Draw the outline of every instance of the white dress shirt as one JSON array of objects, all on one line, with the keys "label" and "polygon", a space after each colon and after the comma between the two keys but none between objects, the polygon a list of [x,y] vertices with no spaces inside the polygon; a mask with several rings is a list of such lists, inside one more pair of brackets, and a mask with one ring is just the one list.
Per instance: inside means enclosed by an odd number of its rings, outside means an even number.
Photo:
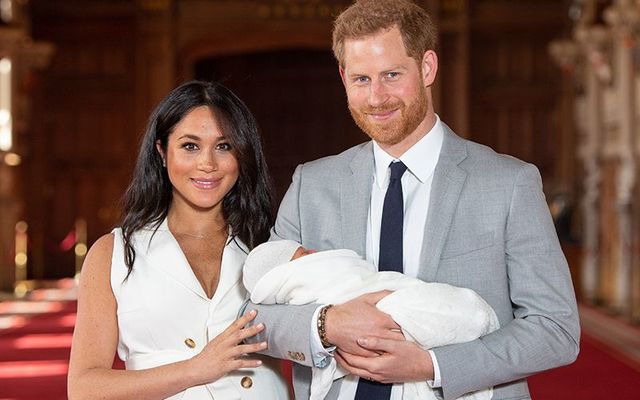
[{"label": "white dress shirt", "polygon": [[[366,259],[378,265],[380,233],[383,204],[389,181],[389,164],[397,160],[401,161],[407,166],[407,170],[402,177],[401,181],[403,192],[404,215],[403,238],[403,270],[406,275],[416,277],[420,268],[420,259],[428,210],[433,174],[441,151],[444,133],[441,121],[436,114],[436,122],[431,130],[413,146],[397,159],[385,152],[375,141],[373,142],[374,162],[373,181],[367,227],[366,250]],[[322,346],[316,327],[319,308],[312,319],[311,330],[311,352],[314,364],[319,367],[323,367],[327,364],[326,357],[331,356],[334,349],[326,349]],[[347,376],[342,384],[338,400],[352,400],[355,395],[358,379],[354,376]],[[434,353],[430,351],[434,367],[434,381],[427,382],[433,387],[440,387],[440,373]],[[400,400],[402,396],[402,385],[396,384],[392,387],[391,400]]]}]

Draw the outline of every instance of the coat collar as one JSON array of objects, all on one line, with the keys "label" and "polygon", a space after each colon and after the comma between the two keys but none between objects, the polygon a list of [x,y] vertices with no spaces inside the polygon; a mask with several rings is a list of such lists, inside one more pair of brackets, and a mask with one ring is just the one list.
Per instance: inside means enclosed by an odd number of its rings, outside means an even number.
[{"label": "coat collar", "polygon": [[[457,136],[446,124],[442,123],[444,134],[441,152],[434,173],[429,204],[429,210],[425,227],[418,277],[425,281],[434,281],[440,258],[467,174],[459,165],[467,156],[467,150],[465,140]],[[352,249],[362,256],[366,256],[366,239],[367,219],[371,198],[371,186],[373,182],[374,159],[372,142],[368,142],[358,149],[349,165],[349,169],[341,184],[341,215],[344,247]]]},{"label": "coat collar", "polygon": [[386,188],[389,176],[389,164],[395,160],[401,160],[407,167],[407,169],[419,182],[424,183],[430,178],[434,171],[441,152],[444,133],[444,125],[436,113],[436,122],[430,131],[416,142],[413,146],[406,151],[398,158],[389,155],[377,142],[372,142],[374,161],[375,182],[381,189]]},{"label": "coat collar", "polygon": [[346,175],[342,180],[341,187],[341,207],[340,211],[342,218],[343,246],[353,250],[363,257],[366,257],[366,241],[367,219],[371,196],[371,186],[373,183],[373,172],[374,167],[373,148],[372,142],[367,142],[361,146],[349,164],[349,170]]},{"label": "coat collar", "polygon": [[241,281],[242,267],[247,254],[241,249],[245,247],[238,238],[229,242],[223,250],[219,283],[213,297],[209,299],[201,286],[177,241],[168,228],[166,218],[159,226],[156,232],[152,229],[141,231],[141,243],[145,243],[146,251],[141,254],[153,268],[168,275],[177,282],[198,296],[205,300],[215,303],[219,302],[229,290]]}]

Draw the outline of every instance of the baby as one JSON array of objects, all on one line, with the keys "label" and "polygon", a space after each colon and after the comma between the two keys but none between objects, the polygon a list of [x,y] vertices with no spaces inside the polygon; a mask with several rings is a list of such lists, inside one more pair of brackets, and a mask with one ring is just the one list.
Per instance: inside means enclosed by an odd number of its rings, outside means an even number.
[{"label": "baby", "polygon": [[[428,283],[397,272],[387,271],[377,272],[373,264],[364,260],[354,252],[346,249],[322,251],[307,250],[295,241],[283,240],[265,243],[253,249],[246,259],[243,272],[243,283],[251,295],[251,302],[265,304],[340,304],[363,294],[383,290],[394,291],[377,303],[376,307],[391,316],[400,327],[406,339],[413,341],[425,349],[474,340],[493,331],[499,327],[497,318],[492,308],[474,291],[441,283]],[[313,368],[310,399],[323,399],[329,391],[333,380],[345,376],[346,372],[337,366],[333,358],[326,368]],[[408,382],[403,385],[403,399],[437,399],[432,389],[424,382]],[[491,399],[492,387],[463,396],[465,400]]]}]

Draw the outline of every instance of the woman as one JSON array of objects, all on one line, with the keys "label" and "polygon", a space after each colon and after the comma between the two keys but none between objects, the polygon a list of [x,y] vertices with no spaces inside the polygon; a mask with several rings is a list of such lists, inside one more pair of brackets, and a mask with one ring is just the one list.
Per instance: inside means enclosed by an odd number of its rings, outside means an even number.
[{"label": "woman", "polygon": [[[123,226],[97,240],[87,255],[80,280],[77,320],[73,340],[68,380],[70,399],[90,397],[134,399],[282,399],[287,397],[287,389],[275,367],[251,353],[264,349],[267,343],[245,345],[242,341],[264,329],[262,325],[244,329],[245,324],[256,316],[252,311],[233,322],[246,296],[241,281],[241,270],[248,251],[267,239],[272,220],[270,183],[255,121],[246,106],[232,93],[222,85],[193,81],[176,88],[159,105],[151,116],[143,141],[132,181],[125,194]],[[111,369],[116,349],[128,370]]]}]

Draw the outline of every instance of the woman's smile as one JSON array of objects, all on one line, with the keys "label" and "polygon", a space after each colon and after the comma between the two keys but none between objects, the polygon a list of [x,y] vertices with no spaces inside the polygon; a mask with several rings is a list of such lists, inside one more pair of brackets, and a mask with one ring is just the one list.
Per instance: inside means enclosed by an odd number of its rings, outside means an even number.
[{"label": "woman's smile", "polygon": [[217,179],[211,178],[191,178],[191,180],[195,186],[199,189],[206,190],[210,190],[215,188],[219,185],[222,180],[221,178]]}]

